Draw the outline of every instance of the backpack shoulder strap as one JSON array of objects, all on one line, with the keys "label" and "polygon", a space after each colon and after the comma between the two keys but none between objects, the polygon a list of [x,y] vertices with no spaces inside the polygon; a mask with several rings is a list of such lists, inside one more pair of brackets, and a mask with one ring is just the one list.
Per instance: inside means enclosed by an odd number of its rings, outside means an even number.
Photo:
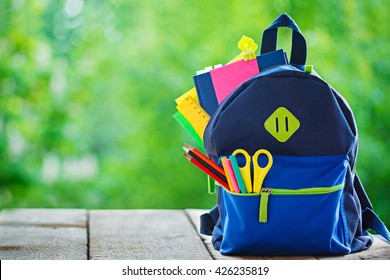
[{"label": "backpack shoulder strap", "polygon": [[367,229],[371,229],[382,236],[388,241],[390,241],[390,233],[389,231],[384,224],[377,215],[372,209],[367,208],[362,211],[363,228]]},{"label": "backpack shoulder strap", "polygon": [[208,235],[212,235],[213,230],[218,220],[219,216],[219,214],[218,205],[216,205],[208,212],[200,216],[200,233],[203,234]]},{"label": "backpack shoulder strap", "polygon": [[355,173],[354,186],[356,192],[359,198],[361,205],[362,215],[363,229],[366,230],[371,229],[385,238],[386,240],[390,241],[390,233],[383,222],[382,222],[378,216],[374,211],[371,203],[362,185],[357,173]]}]

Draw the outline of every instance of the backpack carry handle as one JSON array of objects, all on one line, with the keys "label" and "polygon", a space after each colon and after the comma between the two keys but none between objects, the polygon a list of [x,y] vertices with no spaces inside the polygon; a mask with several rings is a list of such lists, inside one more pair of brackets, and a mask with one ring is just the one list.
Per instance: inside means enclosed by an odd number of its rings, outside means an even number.
[{"label": "backpack carry handle", "polygon": [[261,54],[263,54],[274,51],[276,50],[277,40],[277,32],[279,27],[287,27],[293,30],[292,37],[292,44],[291,51],[290,64],[296,67],[301,68],[305,65],[306,61],[307,54],[307,50],[306,41],[302,34],[297,25],[291,17],[286,14],[282,14],[265,30],[264,30],[262,39]]}]

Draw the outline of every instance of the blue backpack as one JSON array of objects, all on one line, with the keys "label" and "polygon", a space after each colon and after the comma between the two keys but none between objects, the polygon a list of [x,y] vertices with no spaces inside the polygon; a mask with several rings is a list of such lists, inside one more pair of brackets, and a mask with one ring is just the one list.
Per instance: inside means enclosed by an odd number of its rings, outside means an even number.
[{"label": "blue backpack", "polygon": [[[214,161],[220,163],[221,158],[231,155],[238,150],[243,150],[252,157],[260,149],[266,149],[272,156],[272,165],[262,184],[262,191],[258,193],[237,193],[228,191],[221,186],[217,187],[217,206],[201,217],[201,233],[211,235],[213,246],[223,254],[246,255],[314,255],[347,254],[367,249],[372,245],[373,237],[366,230],[372,229],[390,241],[389,231],[373,211],[371,204],[355,170],[358,145],[358,136],[356,124],[351,109],[343,97],[311,69],[306,66],[306,41],[295,22],[286,14],[281,14],[263,33],[260,59],[264,58],[267,63],[260,66],[260,73],[243,83],[228,96],[211,117],[204,133],[204,143],[208,156]],[[279,27],[287,27],[293,30],[290,62],[282,63],[283,59],[277,59],[281,51],[276,51],[277,32]],[[269,159],[259,155],[251,165],[251,172],[254,173],[254,164],[264,167]],[[242,153],[236,156],[239,167],[245,165],[248,159]]]}]

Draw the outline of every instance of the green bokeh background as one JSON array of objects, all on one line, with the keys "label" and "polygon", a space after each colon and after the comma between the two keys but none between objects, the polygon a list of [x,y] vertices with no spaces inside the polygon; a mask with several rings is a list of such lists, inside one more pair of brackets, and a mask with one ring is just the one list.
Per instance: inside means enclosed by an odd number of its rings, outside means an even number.
[{"label": "green bokeh background", "polygon": [[[308,42],[308,64],[313,64],[317,72],[347,99],[354,112],[359,130],[360,144],[357,169],[376,210],[385,221],[390,225],[390,145],[388,140],[390,135],[390,35],[387,24],[390,14],[390,2],[384,0],[272,1],[142,0],[90,0],[44,1],[0,0],[0,207],[94,208],[211,208],[215,203],[215,196],[207,194],[207,178],[187,162],[182,155],[181,145],[185,142],[196,145],[171,116],[175,111],[174,99],[193,86],[192,77],[196,71],[210,65],[225,63],[238,54],[237,43],[243,33],[260,43],[262,31],[281,13],[286,12],[295,19]],[[290,51],[288,32],[282,31],[279,46]]]}]

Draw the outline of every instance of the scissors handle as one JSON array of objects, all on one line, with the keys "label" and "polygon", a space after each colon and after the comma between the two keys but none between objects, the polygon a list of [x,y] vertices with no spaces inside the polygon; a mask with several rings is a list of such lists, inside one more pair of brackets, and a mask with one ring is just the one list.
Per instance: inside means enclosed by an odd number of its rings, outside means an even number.
[{"label": "scissors handle", "polygon": [[[253,155],[252,160],[254,172],[254,176],[253,191],[255,193],[260,193],[263,183],[263,182],[273,163],[273,159],[271,154],[268,150],[262,149],[260,149]],[[258,157],[263,154],[267,155],[268,160],[267,164],[265,167],[261,167],[258,163]]]},{"label": "scissors handle", "polygon": [[251,163],[251,157],[249,156],[248,152],[242,149],[238,149],[234,151],[233,154],[234,155],[242,154],[245,158],[245,164],[243,167],[239,167],[240,172],[244,182],[247,193],[251,193],[252,191],[252,187],[251,170],[251,166],[250,161]]}]

